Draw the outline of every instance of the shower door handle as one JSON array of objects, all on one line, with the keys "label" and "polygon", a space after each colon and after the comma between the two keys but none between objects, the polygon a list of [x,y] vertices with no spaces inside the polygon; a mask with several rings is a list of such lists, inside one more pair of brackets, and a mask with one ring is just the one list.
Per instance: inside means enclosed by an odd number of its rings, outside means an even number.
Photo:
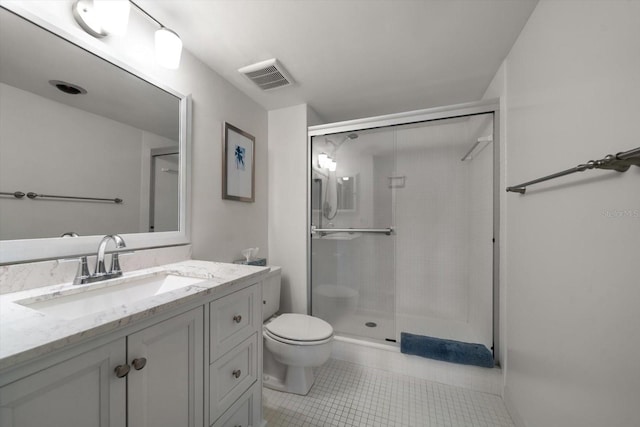
[{"label": "shower door handle", "polygon": [[382,234],[391,235],[394,231],[393,227],[383,228],[332,228],[324,229],[316,228],[312,226],[311,233],[319,233],[323,235],[330,233],[342,232],[353,233],[377,233]]}]

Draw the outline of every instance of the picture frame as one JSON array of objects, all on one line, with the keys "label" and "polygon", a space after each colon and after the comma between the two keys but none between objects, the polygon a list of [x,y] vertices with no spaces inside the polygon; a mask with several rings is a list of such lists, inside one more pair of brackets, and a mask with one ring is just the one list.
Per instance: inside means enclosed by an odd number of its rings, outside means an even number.
[{"label": "picture frame", "polygon": [[246,202],[255,202],[255,137],[248,133],[234,126],[229,123],[225,122],[223,128],[222,161],[222,198],[225,199]]}]

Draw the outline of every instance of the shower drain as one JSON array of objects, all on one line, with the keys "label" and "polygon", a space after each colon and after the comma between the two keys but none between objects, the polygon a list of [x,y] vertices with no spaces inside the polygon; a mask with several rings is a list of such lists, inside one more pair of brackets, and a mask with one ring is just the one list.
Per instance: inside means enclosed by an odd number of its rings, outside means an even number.
[{"label": "shower drain", "polygon": [[365,326],[370,327],[377,327],[377,324],[374,322],[367,322],[366,321]]}]

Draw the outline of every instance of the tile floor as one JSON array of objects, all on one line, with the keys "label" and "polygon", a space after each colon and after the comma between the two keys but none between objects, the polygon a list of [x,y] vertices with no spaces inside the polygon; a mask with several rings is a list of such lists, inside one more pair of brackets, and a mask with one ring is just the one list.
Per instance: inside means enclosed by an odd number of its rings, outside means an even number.
[{"label": "tile floor", "polygon": [[473,391],[345,362],[332,359],[316,371],[316,382],[307,397],[279,392],[265,388],[263,392],[264,415],[269,427],[353,426],[376,427],[388,426],[417,427],[514,427],[513,423],[508,414],[502,400],[499,396]]}]

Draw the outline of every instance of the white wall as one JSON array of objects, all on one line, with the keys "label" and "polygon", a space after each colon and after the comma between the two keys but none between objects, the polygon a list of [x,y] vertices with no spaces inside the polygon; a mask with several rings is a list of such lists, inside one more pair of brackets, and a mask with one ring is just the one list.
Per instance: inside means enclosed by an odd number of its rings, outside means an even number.
[{"label": "white wall", "polygon": [[[640,251],[640,168],[635,167],[623,174],[612,171],[590,171],[530,187],[525,196],[504,193],[507,259],[502,258],[506,282],[506,377],[505,400],[517,424],[526,427],[605,426],[636,426],[640,415],[640,371],[638,367],[640,310],[637,267]],[[559,171],[591,159],[637,147],[640,128],[640,56],[637,49],[640,38],[640,1],[542,1],[536,8],[488,92],[504,96],[506,119],[506,181],[511,185]]]},{"label": "white wall", "polygon": [[[198,259],[228,261],[240,258],[240,249],[257,246],[261,248],[260,255],[267,256],[267,114],[265,110],[185,50],[179,70],[168,70],[154,64],[153,35],[157,27],[133,8],[126,36],[96,39],[85,33],[75,22],[71,13],[72,0],[56,1],[35,1],[2,3],[13,3],[66,32],[89,43],[97,50],[111,56],[140,70],[143,74],[184,94],[192,94],[193,102],[192,159],[192,230],[193,256]],[[221,199],[221,161],[222,125],[225,120],[256,137],[255,203],[245,203]]]},{"label": "white wall", "polygon": [[269,146],[268,151],[269,210],[268,221],[269,245],[269,264],[282,266],[281,312],[307,313],[307,191],[307,104],[268,111],[269,126],[268,135]]}]

